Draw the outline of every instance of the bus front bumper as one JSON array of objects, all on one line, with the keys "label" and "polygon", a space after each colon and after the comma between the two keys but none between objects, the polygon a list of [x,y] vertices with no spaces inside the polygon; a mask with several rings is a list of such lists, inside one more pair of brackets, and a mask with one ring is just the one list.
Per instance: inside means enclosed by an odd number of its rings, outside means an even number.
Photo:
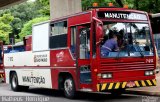
[{"label": "bus front bumper", "polygon": [[122,82],[108,83],[103,83],[97,84],[97,90],[98,92],[110,90],[117,89],[123,89],[128,88],[141,87],[152,86],[156,86],[156,79],[151,79],[153,80],[142,80],[136,81]]}]

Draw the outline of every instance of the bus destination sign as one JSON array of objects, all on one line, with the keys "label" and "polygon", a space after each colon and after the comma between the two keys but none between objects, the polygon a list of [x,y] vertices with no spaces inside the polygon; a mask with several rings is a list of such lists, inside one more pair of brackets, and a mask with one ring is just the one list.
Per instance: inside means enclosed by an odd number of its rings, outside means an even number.
[{"label": "bus destination sign", "polygon": [[98,17],[101,18],[106,18],[119,19],[123,19],[136,20],[147,20],[147,16],[145,14],[135,13],[121,12],[109,12],[99,11],[98,13]]}]

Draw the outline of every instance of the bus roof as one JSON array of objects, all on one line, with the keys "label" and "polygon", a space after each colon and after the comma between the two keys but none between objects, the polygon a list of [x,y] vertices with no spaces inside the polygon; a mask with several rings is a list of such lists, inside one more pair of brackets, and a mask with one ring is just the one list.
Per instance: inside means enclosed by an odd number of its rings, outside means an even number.
[{"label": "bus roof", "polygon": [[152,19],[153,18],[160,17],[160,13],[155,13],[157,14],[151,14]]},{"label": "bus roof", "polygon": [[93,7],[93,8],[86,11],[81,12],[73,14],[66,16],[65,16],[58,18],[53,19],[50,21],[55,21],[63,19],[67,19],[67,18],[79,15],[93,12],[94,11],[116,11],[129,12],[142,13],[146,13],[147,15],[147,12],[138,10],[124,8],[110,7]]}]

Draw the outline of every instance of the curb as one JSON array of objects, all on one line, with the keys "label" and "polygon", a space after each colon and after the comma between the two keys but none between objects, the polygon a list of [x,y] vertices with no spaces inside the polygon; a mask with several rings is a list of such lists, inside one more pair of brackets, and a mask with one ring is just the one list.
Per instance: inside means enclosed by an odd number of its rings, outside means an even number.
[{"label": "curb", "polygon": [[151,92],[144,90],[137,90],[127,89],[126,92],[128,94],[134,94],[143,95],[156,96],[160,96],[160,92],[153,92],[149,91]]}]

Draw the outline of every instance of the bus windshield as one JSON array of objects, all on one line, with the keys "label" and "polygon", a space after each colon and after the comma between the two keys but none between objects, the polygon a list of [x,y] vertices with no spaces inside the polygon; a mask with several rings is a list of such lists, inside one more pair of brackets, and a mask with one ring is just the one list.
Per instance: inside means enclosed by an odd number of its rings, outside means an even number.
[{"label": "bus windshield", "polygon": [[100,49],[101,53],[101,57],[136,57],[153,56],[153,48],[152,44],[150,31],[149,26],[147,23],[132,23],[114,22],[103,22],[103,29],[104,37],[102,43],[101,41]]}]

